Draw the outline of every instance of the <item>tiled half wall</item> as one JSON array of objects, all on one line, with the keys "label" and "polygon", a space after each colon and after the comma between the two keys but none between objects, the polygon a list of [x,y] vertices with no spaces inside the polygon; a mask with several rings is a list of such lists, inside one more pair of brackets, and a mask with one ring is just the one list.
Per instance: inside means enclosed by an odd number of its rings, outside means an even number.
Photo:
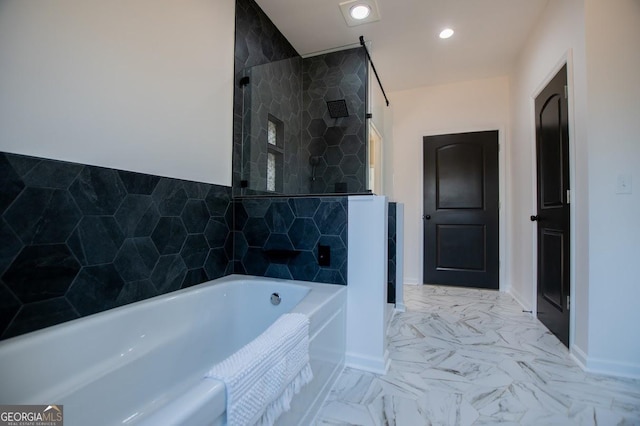
[{"label": "tiled half wall", "polygon": [[[231,188],[105,168],[11,154],[0,152],[0,335],[3,339],[190,286],[233,273],[341,284],[347,284],[347,197],[260,198],[231,201]],[[329,245],[331,254],[329,266],[318,266],[318,245]],[[283,250],[292,250],[291,256],[282,257]]]},{"label": "tiled half wall", "polygon": [[5,338],[179,289],[223,276],[232,271],[232,211],[230,200],[230,188],[85,165],[0,153],[0,184],[3,188],[0,203],[0,336]]},{"label": "tiled half wall", "polygon": [[[235,244],[235,261],[237,273],[262,276],[338,284],[347,284],[347,217],[348,201],[347,197],[283,197],[281,198],[264,198],[244,199],[236,201],[235,216],[236,231]],[[319,246],[328,246],[330,260],[327,266],[319,266]]]}]

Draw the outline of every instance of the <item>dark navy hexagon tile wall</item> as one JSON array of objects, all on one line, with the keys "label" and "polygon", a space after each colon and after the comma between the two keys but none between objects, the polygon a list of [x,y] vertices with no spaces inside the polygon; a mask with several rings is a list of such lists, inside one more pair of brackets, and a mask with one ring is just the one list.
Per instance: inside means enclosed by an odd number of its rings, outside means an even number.
[{"label": "dark navy hexagon tile wall", "polygon": [[387,281],[388,285],[387,289],[388,291],[387,303],[396,303],[396,272],[397,254],[396,256],[397,248],[397,203],[393,202],[389,202],[388,207],[388,277]]},{"label": "dark navy hexagon tile wall", "polygon": [[[347,197],[261,198],[232,201],[230,188],[69,163],[0,153],[0,178],[9,190],[3,193],[0,215],[0,333],[6,338],[221,277],[234,272],[262,276],[341,284],[347,284]],[[318,244],[331,246],[331,264],[320,268],[317,257]],[[60,176],[59,180],[51,184],[46,181],[53,176]],[[289,250],[290,257],[272,256]]]},{"label": "dark navy hexagon tile wall", "polygon": [[[320,164],[316,169],[316,179],[310,182],[310,191],[317,193],[350,192],[366,192],[366,134],[365,130],[367,63],[363,49],[357,48],[306,58],[303,63],[303,86],[305,90],[303,94],[302,134],[303,138],[302,157],[320,157]],[[345,99],[349,116],[342,118],[331,118],[325,102]],[[305,175],[302,170],[299,175]]]},{"label": "dark navy hexagon tile wall", "polygon": [[[248,181],[248,188],[266,190],[267,185],[266,166],[268,151],[266,140],[269,121],[275,119],[282,123],[280,135],[282,139],[279,144],[284,160],[282,166],[286,172],[282,180],[282,186],[276,189],[284,194],[295,194],[300,192],[300,181],[298,173],[301,166],[299,154],[301,142],[300,133],[302,58],[296,57],[249,68],[245,71],[250,83],[244,86],[245,132],[242,150],[243,166],[243,179]],[[302,166],[310,167],[306,156]]]},{"label": "dark navy hexagon tile wall", "polygon": [[[236,75],[235,82],[239,83],[245,68],[280,60],[299,56],[297,52],[257,4],[254,0],[236,0],[236,7],[235,65]],[[243,131],[242,109],[243,101],[243,91],[239,84],[234,84],[234,135],[233,139],[234,153],[242,153]],[[242,155],[233,155],[233,188],[239,188],[242,166]]]},{"label": "dark navy hexagon tile wall", "polygon": [[[366,86],[366,58],[362,49],[353,49],[304,59],[297,57],[252,67],[245,71],[249,83],[243,86],[244,131],[241,149],[234,150],[234,157],[242,157],[242,178],[248,185],[248,189],[266,191],[267,134],[270,117],[274,117],[284,122],[282,133],[285,177],[284,183],[275,191],[286,194],[302,194],[312,192],[330,193],[337,192],[366,192],[365,106],[364,97]],[[340,118],[332,118],[328,112],[327,101],[345,100],[350,115]]]},{"label": "dark navy hexagon tile wall", "polygon": [[[347,197],[319,197],[291,198],[255,198],[243,199],[236,202],[236,245],[235,250],[236,272],[262,276],[339,284],[347,284]],[[331,264],[327,267],[319,267],[317,253],[319,244],[328,245],[331,250]]]},{"label": "dark navy hexagon tile wall", "polygon": [[3,189],[0,198],[0,336],[6,338],[220,277],[233,271],[231,188],[91,166],[4,153],[0,153],[0,183]]},{"label": "dark navy hexagon tile wall", "polygon": [[[250,111],[267,111],[287,121],[288,125],[285,129],[285,161],[288,172],[283,185],[283,193],[332,193],[345,185],[348,192],[366,192],[365,110],[367,75],[367,64],[364,50],[360,48],[330,53],[302,59],[291,45],[253,0],[236,0],[236,10],[234,112],[233,186],[239,195],[240,180],[247,180],[253,190],[265,190],[266,145],[257,143],[258,133],[266,134],[266,119],[248,124],[243,119],[243,106],[251,104]],[[340,99],[346,100],[349,117],[334,119],[329,116],[326,102]],[[254,67],[248,87],[238,84],[249,67]],[[319,157],[319,163],[315,169],[315,179],[311,180],[310,157]],[[277,93],[281,102],[273,101],[271,96],[263,96],[271,92]],[[341,155],[356,156],[341,164]],[[271,67],[255,67],[266,64],[276,66],[278,71],[271,71]]]}]

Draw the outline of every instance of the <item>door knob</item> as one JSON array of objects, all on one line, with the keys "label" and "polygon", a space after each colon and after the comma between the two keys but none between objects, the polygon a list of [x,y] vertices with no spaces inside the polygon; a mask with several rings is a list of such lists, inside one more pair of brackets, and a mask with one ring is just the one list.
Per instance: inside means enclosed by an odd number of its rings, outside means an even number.
[{"label": "door knob", "polygon": [[432,219],[431,218],[431,216],[427,214],[428,215],[423,215],[423,219],[428,220]]},{"label": "door knob", "polygon": [[530,220],[533,222],[534,222],[539,220],[539,216],[535,215],[531,215],[533,216],[530,216]]}]

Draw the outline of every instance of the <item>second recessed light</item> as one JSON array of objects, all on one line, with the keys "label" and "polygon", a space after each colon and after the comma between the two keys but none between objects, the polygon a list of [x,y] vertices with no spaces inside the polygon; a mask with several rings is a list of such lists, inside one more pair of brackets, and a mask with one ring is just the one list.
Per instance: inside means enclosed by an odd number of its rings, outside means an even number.
[{"label": "second recessed light", "polygon": [[357,20],[361,20],[367,18],[370,14],[371,10],[369,6],[365,4],[358,4],[350,8],[350,13],[351,17]]},{"label": "second recessed light", "polygon": [[454,30],[450,28],[446,28],[440,32],[439,37],[442,39],[447,39],[451,37],[454,33]]}]

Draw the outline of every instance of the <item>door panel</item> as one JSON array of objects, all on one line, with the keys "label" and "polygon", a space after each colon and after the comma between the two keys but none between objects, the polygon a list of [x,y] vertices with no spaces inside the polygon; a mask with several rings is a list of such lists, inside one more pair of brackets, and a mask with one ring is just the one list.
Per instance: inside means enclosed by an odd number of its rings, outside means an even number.
[{"label": "door panel", "polygon": [[436,173],[438,177],[436,182],[437,188],[436,193],[438,209],[481,209],[484,204],[484,198],[483,189],[484,185],[483,172],[483,147],[471,144],[458,144],[444,146],[436,150]]},{"label": "door panel", "polygon": [[486,239],[485,226],[481,225],[436,225],[437,270],[478,271],[486,271],[486,258],[485,253]]},{"label": "door panel", "polygon": [[498,238],[498,131],[489,131],[424,137],[424,283],[498,289],[499,285]]},{"label": "door panel", "polygon": [[538,262],[538,282],[537,313],[539,320],[566,345],[569,345],[569,308],[570,286],[569,265],[570,247],[569,249],[570,209],[567,193],[569,189],[569,160],[568,103],[566,93],[567,78],[565,65],[535,100],[536,122],[537,188],[538,211],[532,220],[537,220]]},{"label": "door panel", "polygon": [[545,229],[542,234],[541,245],[541,251],[544,257],[541,259],[542,263],[541,296],[558,310],[562,310],[563,304],[562,299],[563,293],[561,290],[563,286],[563,256],[564,236],[562,231]]},{"label": "door panel", "polygon": [[540,144],[539,155],[539,161],[546,167],[540,168],[542,187],[542,200],[544,208],[558,207],[562,207],[564,200],[563,190],[564,190],[563,174],[562,135],[562,119],[561,115],[562,109],[561,105],[562,99],[558,94],[552,94],[540,111],[539,119],[540,123],[540,136],[537,142]]}]

